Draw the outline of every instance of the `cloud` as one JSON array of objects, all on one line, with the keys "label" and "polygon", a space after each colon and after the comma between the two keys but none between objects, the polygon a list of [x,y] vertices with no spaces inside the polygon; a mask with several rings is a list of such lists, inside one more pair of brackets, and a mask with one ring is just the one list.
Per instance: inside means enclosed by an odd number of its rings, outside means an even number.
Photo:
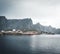
[{"label": "cloud", "polygon": [[[14,8],[14,9],[17,8],[18,11],[18,8],[20,9],[20,8],[22,9],[28,7],[29,8],[29,6],[26,6],[26,7],[22,7],[26,5],[31,5],[31,6],[34,6],[35,9],[37,9],[37,7],[35,8],[35,6],[42,7],[44,6],[46,7],[46,6],[52,6],[52,5],[55,5],[56,6],[56,5],[60,5],[60,0],[0,0],[0,15],[1,13],[5,13],[6,12],[6,10],[10,10],[11,7],[13,9]],[[32,7],[30,7],[31,8],[33,9]],[[28,4],[29,2],[30,4]],[[14,6],[12,7],[12,6]],[[20,6],[18,7],[18,6]],[[26,3],[27,3],[27,4]],[[15,6],[16,6],[16,7]],[[39,9],[39,8],[38,8]],[[40,10],[39,11],[40,11]]]},{"label": "cloud", "polygon": [[0,0],[0,15],[1,15],[8,11],[11,5],[11,2],[8,0]]},{"label": "cloud", "polygon": [[[10,19],[15,18],[24,18],[28,17],[33,19],[34,23],[40,22],[41,24],[46,25],[51,25],[55,27],[60,27],[59,23],[60,23],[59,19],[60,17],[60,0],[0,0],[0,15],[4,15],[8,18],[12,18]],[[57,21],[56,22],[56,20],[57,20]],[[52,22],[51,23],[51,21],[52,21]]]}]

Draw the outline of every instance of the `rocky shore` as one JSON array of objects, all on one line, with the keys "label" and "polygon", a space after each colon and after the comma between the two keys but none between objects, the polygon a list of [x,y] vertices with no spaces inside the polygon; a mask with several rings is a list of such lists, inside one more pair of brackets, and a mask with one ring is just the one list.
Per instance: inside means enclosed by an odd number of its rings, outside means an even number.
[{"label": "rocky shore", "polygon": [[39,33],[35,31],[31,31],[23,32],[11,31],[3,31],[5,32],[0,32],[0,35],[6,35],[4,34],[11,35],[15,35],[13,34],[18,35],[37,35]]},{"label": "rocky shore", "polygon": [[24,31],[26,32],[20,31],[2,31],[1,30],[0,35],[34,35],[45,34],[55,34],[53,33],[42,32],[32,31]]}]

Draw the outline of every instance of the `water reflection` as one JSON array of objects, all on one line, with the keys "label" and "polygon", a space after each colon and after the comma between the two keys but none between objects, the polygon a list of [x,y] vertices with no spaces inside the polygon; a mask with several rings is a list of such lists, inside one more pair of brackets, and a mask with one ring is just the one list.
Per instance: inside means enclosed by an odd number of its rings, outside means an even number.
[{"label": "water reflection", "polygon": [[31,36],[31,45],[30,43],[32,50],[36,52],[36,51],[40,51],[49,52],[53,52],[60,53],[60,35],[55,35],[55,37],[51,35],[46,35],[48,36],[42,35],[44,36],[41,35],[37,35],[39,36]]},{"label": "water reflection", "polygon": [[3,36],[2,40],[4,44],[4,49],[6,49],[2,52],[6,52],[3,54],[7,53],[5,54],[19,54],[17,53],[22,54],[31,54],[31,49],[30,51],[31,46],[30,48],[30,43],[29,38],[30,40],[29,36],[20,36],[16,35],[18,36],[12,35],[13,36],[9,35],[10,36],[7,35],[5,36]]},{"label": "water reflection", "polygon": [[[60,53],[60,35],[35,35],[31,36],[25,35],[17,36],[19,35],[5,35],[7,36],[2,36],[2,39],[0,35],[1,42],[2,41],[0,45],[1,45],[4,47],[2,49],[5,49],[3,50],[4,54],[53,54],[54,53],[55,54]],[[2,45],[2,43],[3,43],[3,44]],[[0,47],[1,48],[1,46]]]}]

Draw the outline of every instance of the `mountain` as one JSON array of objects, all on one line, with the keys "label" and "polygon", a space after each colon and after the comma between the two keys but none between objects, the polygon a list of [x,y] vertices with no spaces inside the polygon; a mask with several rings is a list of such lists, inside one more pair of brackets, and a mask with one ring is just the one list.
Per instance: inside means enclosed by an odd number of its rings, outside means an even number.
[{"label": "mountain", "polygon": [[54,28],[50,26],[44,26],[38,23],[34,25],[33,24],[33,28],[38,30],[39,31],[50,32],[55,33],[56,28]]},{"label": "mountain", "polygon": [[60,29],[53,28],[52,26],[44,26],[39,23],[35,24],[33,24],[33,22],[31,18],[19,19],[6,19],[6,17],[4,16],[0,16],[0,31],[3,30],[8,30],[17,29],[15,30],[19,29],[24,31],[25,29],[25,31],[28,30],[35,30],[41,32],[41,31],[45,32],[58,33],[60,34]]},{"label": "mountain", "polygon": [[7,26],[7,23],[6,25],[7,21],[7,20],[5,16],[0,16],[0,30],[4,30]]},{"label": "mountain", "polygon": [[26,29],[30,29],[31,28],[33,24],[31,19],[25,18],[27,19],[11,19],[7,20],[7,26],[8,24],[7,28],[10,29],[23,29],[21,30]]},{"label": "mountain", "polygon": [[60,28],[58,29],[56,29],[55,33],[58,34],[60,34]]}]

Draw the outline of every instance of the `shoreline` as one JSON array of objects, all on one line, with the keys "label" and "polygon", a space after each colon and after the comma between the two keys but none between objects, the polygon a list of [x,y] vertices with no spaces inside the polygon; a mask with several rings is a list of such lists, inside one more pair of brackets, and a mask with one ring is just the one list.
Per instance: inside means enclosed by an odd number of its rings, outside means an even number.
[{"label": "shoreline", "polygon": [[16,32],[0,32],[0,35],[35,35],[46,34],[50,34],[54,35],[56,33],[44,33],[32,32],[22,32],[24,33]]},{"label": "shoreline", "polygon": [[0,35],[38,35],[38,31],[37,33],[29,32],[22,32],[24,33],[16,32],[0,32]]}]

